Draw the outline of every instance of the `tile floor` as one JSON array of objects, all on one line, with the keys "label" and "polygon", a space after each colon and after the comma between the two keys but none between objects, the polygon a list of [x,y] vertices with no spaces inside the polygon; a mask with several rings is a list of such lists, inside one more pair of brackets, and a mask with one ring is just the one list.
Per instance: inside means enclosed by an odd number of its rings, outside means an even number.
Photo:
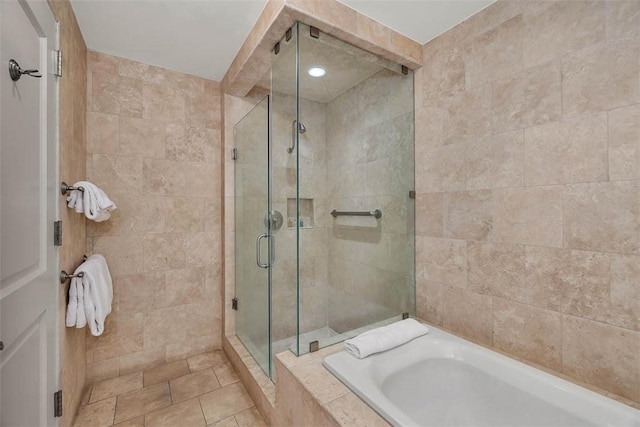
[{"label": "tile floor", "polygon": [[85,404],[80,409],[74,427],[106,427],[110,426],[129,427],[147,426],[158,427],[194,427],[199,426],[240,427],[257,427],[266,425],[239,379],[231,364],[222,351],[214,351],[151,368],[142,372],[128,374],[98,382],[92,386]]}]

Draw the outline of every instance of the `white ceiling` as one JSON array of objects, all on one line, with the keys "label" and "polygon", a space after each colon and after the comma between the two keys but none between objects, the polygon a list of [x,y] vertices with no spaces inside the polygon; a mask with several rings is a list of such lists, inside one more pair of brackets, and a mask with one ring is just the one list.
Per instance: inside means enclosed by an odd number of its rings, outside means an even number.
[{"label": "white ceiling", "polygon": [[496,0],[340,0],[341,2],[382,23],[400,33],[422,44],[426,43],[484,8]]},{"label": "white ceiling", "polygon": [[[265,5],[267,0],[71,0],[82,32],[89,49],[220,81],[243,43]],[[490,4],[493,0],[340,0],[362,13],[421,43],[425,43]]]},{"label": "white ceiling", "polygon": [[97,51],[219,81],[224,75],[265,5],[266,0],[70,0],[88,48]]}]

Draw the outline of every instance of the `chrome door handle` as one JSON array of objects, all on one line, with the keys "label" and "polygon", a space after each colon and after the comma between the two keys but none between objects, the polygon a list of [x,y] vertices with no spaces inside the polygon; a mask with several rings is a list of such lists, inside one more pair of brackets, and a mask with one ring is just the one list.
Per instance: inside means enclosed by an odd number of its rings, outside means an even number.
[{"label": "chrome door handle", "polygon": [[268,233],[262,233],[257,237],[256,242],[256,262],[258,267],[263,268],[265,269],[269,267],[269,264],[267,262],[266,264],[261,262],[260,249],[260,243],[263,238],[268,237]]},{"label": "chrome door handle", "polygon": [[[262,233],[257,237],[256,242],[256,262],[258,267],[266,269],[275,264],[276,260],[275,240],[275,236],[271,235],[267,233]],[[261,258],[260,243],[263,238],[269,238],[269,258],[270,258],[268,263],[262,263]]]}]

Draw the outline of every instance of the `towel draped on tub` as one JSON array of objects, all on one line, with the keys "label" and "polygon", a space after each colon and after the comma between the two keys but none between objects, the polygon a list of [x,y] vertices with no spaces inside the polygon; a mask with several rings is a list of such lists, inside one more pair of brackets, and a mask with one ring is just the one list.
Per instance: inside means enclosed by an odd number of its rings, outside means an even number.
[{"label": "towel draped on tub", "polygon": [[88,326],[93,336],[100,336],[104,331],[104,323],[107,316],[111,311],[113,295],[112,281],[105,258],[101,255],[92,255],[75,270],[75,274],[83,273],[83,277],[75,277],[71,279],[66,319],[66,326],[80,328]]},{"label": "towel draped on tub", "polygon": [[347,352],[360,359],[376,353],[383,352],[404,344],[420,336],[427,334],[429,330],[427,326],[413,319],[409,318],[388,325],[367,331],[351,339],[345,341],[344,345]]}]

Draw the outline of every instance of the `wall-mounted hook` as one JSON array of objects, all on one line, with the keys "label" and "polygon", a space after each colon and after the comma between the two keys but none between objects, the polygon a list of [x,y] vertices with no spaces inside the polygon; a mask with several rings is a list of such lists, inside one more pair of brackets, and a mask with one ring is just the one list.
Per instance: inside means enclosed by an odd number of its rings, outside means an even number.
[{"label": "wall-mounted hook", "polygon": [[62,182],[61,185],[61,194],[64,195],[73,190],[77,190],[83,192],[84,192],[84,188],[82,186],[76,187],[78,188],[69,185],[65,182]]},{"label": "wall-mounted hook", "polygon": [[60,273],[60,283],[63,284],[68,280],[72,278],[81,278],[85,275],[83,274],[85,273],[81,272],[77,274],[70,274],[63,270]]},{"label": "wall-mounted hook", "polygon": [[18,81],[22,75],[26,75],[37,78],[41,78],[42,76],[37,69],[31,69],[23,70],[19,65],[14,59],[9,59],[9,71],[12,81]]},{"label": "wall-mounted hook", "polygon": [[[81,279],[84,275],[83,271],[77,274],[71,274],[67,273],[64,269],[60,273],[59,280],[60,278],[60,283],[63,284],[70,279],[76,277]],[[85,262],[88,258],[86,255],[84,255],[82,261]]]}]

